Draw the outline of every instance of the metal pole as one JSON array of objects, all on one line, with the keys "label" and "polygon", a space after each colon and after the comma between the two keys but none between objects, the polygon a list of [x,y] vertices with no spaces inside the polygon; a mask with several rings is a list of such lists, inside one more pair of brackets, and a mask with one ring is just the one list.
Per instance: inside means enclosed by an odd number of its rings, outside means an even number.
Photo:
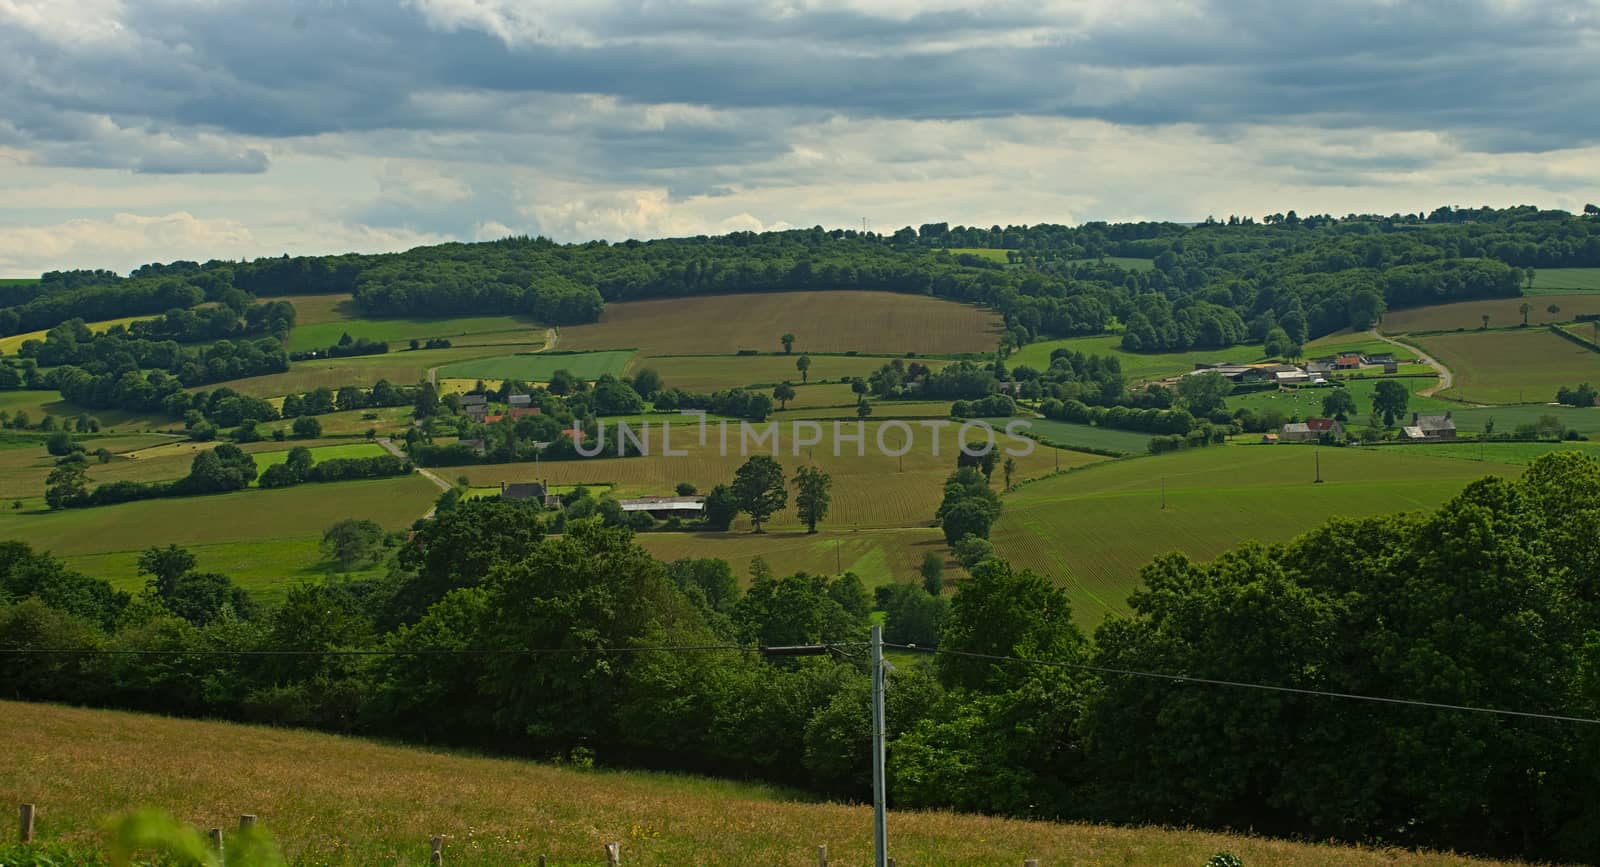
[{"label": "metal pole", "polygon": [[885,756],[885,706],[884,702],[885,678],[882,631],[881,626],[872,625],[870,638],[872,669],[872,737],[874,806],[875,867],[887,867]]}]

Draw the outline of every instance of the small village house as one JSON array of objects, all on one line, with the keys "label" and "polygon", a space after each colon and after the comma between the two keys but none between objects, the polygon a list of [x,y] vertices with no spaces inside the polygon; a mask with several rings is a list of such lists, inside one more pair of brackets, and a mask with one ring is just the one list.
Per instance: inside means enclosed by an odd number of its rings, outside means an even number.
[{"label": "small village house", "polygon": [[1411,424],[1402,427],[1402,439],[1408,441],[1454,441],[1457,437],[1457,427],[1449,411],[1442,415],[1426,416],[1414,413]]}]

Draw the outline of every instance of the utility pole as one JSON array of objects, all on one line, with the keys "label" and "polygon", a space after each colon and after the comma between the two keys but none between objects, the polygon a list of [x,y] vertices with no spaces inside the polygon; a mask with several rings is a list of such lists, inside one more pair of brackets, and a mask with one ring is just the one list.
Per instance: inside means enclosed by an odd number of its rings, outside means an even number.
[{"label": "utility pole", "polygon": [[887,867],[885,753],[885,664],[883,656],[882,626],[872,625],[870,635],[872,678],[872,753],[874,806],[875,867]]},{"label": "utility pole", "polygon": [[836,538],[835,542],[836,560],[836,573],[841,575],[843,574],[842,565],[842,556],[840,550],[840,540]]},{"label": "utility pole", "polygon": [[1324,483],[1320,473],[1320,445],[1315,448],[1316,476],[1314,482],[1316,484]]},{"label": "utility pole", "polygon": [[1167,505],[1165,489],[1165,478],[1161,477],[1161,510],[1165,511],[1167,509]]}]

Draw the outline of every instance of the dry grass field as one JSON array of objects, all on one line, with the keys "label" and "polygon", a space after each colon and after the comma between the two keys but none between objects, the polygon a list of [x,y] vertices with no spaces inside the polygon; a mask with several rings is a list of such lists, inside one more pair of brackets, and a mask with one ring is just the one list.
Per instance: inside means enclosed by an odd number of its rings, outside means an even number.
[{"label": "dry grass field", "polygon": [[[1531,307],[1527,321],[1531,327],[1553,322],[1571,321],[1579,314],[1600,314],[1600,294],[1588,293],[1477,300],[1390,311],[1383,316],[1382,331],[1389,333],[1400,333],[1441,330],[1478,329],[1483,325],[1482,316],[1488,315],[1491,329],[1519,325],[1524,321],[1519,307],[1526,302]],[[1548,312],[1549,305],[1555,305],[1560,309],[1554,315]]]},{"label": "dry grass field", "polygon": [[[790,478],[802,463],[812,460],[833,477],[832,508],[822,527],[890,528],[928,526],[942,496],[943,481],[955,468],[954,428],[943,431],[940,456],[932,455],[931,433],[912,422],[915,449],[901,460],[878,453],[875,443],[880,423],[865,424],[865,455],[858,456],[852,443],[838,457],[832,453],[832,421],[820,425],[824,444],[793,454],[790,425],[783,424],[779,461]],[[568,461],[433,468],[445,479],[464,475],[475,485],[493,485],[503,482],[546,480],[554,484],[610,483],[619,497],[670,493],[679,482],[689,481],[703,491],[730,480],[747,457],[740,454],[739,424],[728,424],[728,454],[721,454],[718,425],[708,425],[706,446],[700,446],[695,425],[673,423],[671,447],[688,453],[682,457],[661,455],[661,427],[650,424],[650,457],[598,457]],[[1058,464],[1053,450],[1038,445],[1031,455],[1017,458],[1018,470],[1014,482],[1052,473]],[[1106,460],[1099,456],[1061,450],[1058,465],[1066,469]],[[791,529],[800,526],[792,505],[771,520],[770,529]],[[898,448],[900,433],[892,428],[885,433],[886,445]],[[855,421],[841,421],[843,432],[853,434]],[[1002,484],[1002,472],[997,468],[992,479],[996,489]],[[771,453],[751,446],[749,454]],[[608,442],[612,442],[613,428],[607,427]],[[742,518],[735,528],[748,526]]]},{"label": "dry grass field", "polygon": [[755,557],[763,558],[775,573],[839,574],[844,571],[854,572],[868,586],[918,580],[920,564],[928,550],[946,557],[947,582],[961,574],[959,565],[949,557],[941,531],[930,526],[872,530],[826,529],[821,525],[817,534],[808,534],[800,529],[777,530],[757,535],[746,532],[724,533],[644,533],[635,538],[658,559],[669,562],[681,558],[715,558],[727,561],[742,580],[749,581]]},{"label": "dry grass field", "polygon": [[324,385],[335,390],[344,385],[369,387],[383,378],[396,385],[413,385],[426,379],[429,368],[470,359],[538,350],[543,344],[539,342],[503,346],[454,346],[448,349],[408,351],[394,351],[379,355],[295,362],[287,372],[246,378],[200,387],[193,390],[208,390],[223,384],[242,394],[263,397],[278,397],[293,392],[302,393]]},{"label": "dry grass field", "polygon": [[834,290],[659,299],[608,304],[600,322],[562,328],[557,346],[563,350],[638,349],[643,355],[732,354],[743,348],[775,353],[783,348],[778,338],[786,332],[796,335],[795,352],[858,352],[897,354],[989,353],[997,348],[1002,322],[992,311],[923,296],[893,293]]},{"label": "dry grass field", "polygon": [[[43,341],[48,330],[42,329],[36,331],[18,334],[0,338],[0,354],[7,355],[15,355],[24,342],[31,340]],[[132,322],[153,317],[145,316],[133,316],[93,322],[87,324],[91,331],[97,333],[105,331],[116,325],[126,325]]]},{"label": "dry grass field", "polygon": [[[802,353],[798,352],[791,355],[733,356],[708,356],[698,355],[638,357],[631,366],[632,372],[644,368],[653,369],[660,375],[666,387],[702,392],[761,384],[770,386],[787,380],[801,387],[803,379],[795,364]],[[838,382],[841,378],[866,377],[893,359],[882,357],[830,355],[811,355],[808,379],[809,383]],[[920,362],[932,368],[944,366],[944,361],[931,360]]]},{"label": "dry grass field", "polygon": [[[771,787],[652,773],[568,770],[519,760],[484,758],[299,731],[0,701],[0,730],[12,759],[0,764],[0,801],[36,803],[39,836],[94,847],[104,844],[102,824],[108,816],[138,805],[161,809],[200,829],[230,824],[240,813],[253,813],[296,865],[425,864],[430,836],[443,835],[445,863],[457,867],[529,864],[544,854],[552,865],[600,864],[604,843],[620,842],[623,863],[634,867],[658,865],[816,865],[816,846],[826,843],[833,864],[858,866],[871,862],[871,809],[867,806],[808,802]],[[889,846],[898,863],[914,867],[1015,867],[1030,857],[1049,865],[1199,865],[1217,851],[1229,850],[1249,865],[1284,867],[1433,867],[1496,863],[1451,855],[1298,843],[1208,832],[1033,822],[937,812],[895,812],[889,816]]]}]

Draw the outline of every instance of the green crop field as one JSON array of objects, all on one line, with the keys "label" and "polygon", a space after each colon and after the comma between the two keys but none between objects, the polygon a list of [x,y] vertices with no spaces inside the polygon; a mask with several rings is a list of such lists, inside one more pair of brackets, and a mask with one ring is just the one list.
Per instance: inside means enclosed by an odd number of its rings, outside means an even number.
[{"label": "green crop field", "polygon": [[1534,296],[1561,294],[1572,291],[1600,292],[1600,268],[1555,268],[1555,269],[1536,269],[1533,289],[1526,294]]},{"label": "green crop field", "polygon": [[[941,498],[943,481],[955,467],[954,428],[942,432],[940,455],[932,455],[932,433],[912,423],[914,449],[901,460],[877,452],[878,421],[865,424],[864,455],[858,455],[854,444],[846,444],[840,456],[832,454],[832,422],[818,423],[822,443],[794,454],[791,423],[782,424],[779,460],[790,478],[802,463],[810,460],[833,477],[832,506],[824,528],[897,528],[929,525]],[[721,454],[719,426],[708,425],[706,446],[699,446],[697,426],[673,421],[670,447],[688,452],[682,457],[661,454],[661,427],[652,423],[649,433],[651,457],[598,457],[578,460],[436,468],[435,472],[448,479],[464,474],[474,486],[544,479],[556,484],[613,483],[618,497],[670,493],[678,482],[688,481],[703,491],[731,480],[736,469],[748,458],[740,453],[740,424],[728,424],[728,454]],[[1034,444],[1033,453],[1017,458],[1019,480],[1046,475],[1057,467],[1057,458],[1051,449]],[[1077,452],[1061,451],[1058,465],[1064,469],[1101,461],[1106,458]],[[790,507],[774,516],[770,525],[773,530],[800,527],[791,499]],[[901,433],[892,427],[885,432],[885,443],[891,450],[902,445]],[[607,454],[614,455],[615,428],[606,426]],[[858,428],[853,420],[837,422],[847,435]],[[999,447],[1021,448],[1001,435]],[[993,480],[997,488],[1003,480],[998,469]],[[750,454],[771,452],[751,445]],[[743,517],[735,527],[747,527]]]},{"label": "green crop field", "polygon": [[732,354],[742,349],[781,352],[780,336],[787,332],[796,335],[795,352],[847,352],[899,354],[993,353],[1003,329],[1000,317],[990,310],[918,295],[883,292],[833,290],[693,297],[609,303],[599,323],[560,328],[558,347],[563,350],[639,349],[643,355]]},{"label": "green crop field", "polygon": [[1487,442],[1466,440],[1452,443],[1405,444],[1401,445],[1370,447],[1374,448],[1402,450],[1407,455],[1422,455],[1459,460],[1510,465],[1527,465],[1540,456],[1557,451],[1576,450],[1600,459],[1600,443],[1578,441],[1560,442]]},{"label": "green crop field", "polygon": [[[369,429],[376,429],[380,435],[394,435],[403,434],[404,429],[410,425],[413,409],[409,406],[401,406],[343,411],[316,416],[324,437],[361,436]],[[257,429],[270,437],[272,430],[281,429],[291,433],[294,418],[259,424]]]},{"label": "green crop field", "polygon": [[[1147,453],[1151,434],[1038,418],[1021,419],[1028,423],[1028,431],[1033,435],[1047,439],[1053,444],[1067,448],[1084,448],[1115,452],[1126,455],[1142,455]],[[1020,419],[990,418],[985,420],[998,429],[1003,429],[1006,424]]]},{"label": "green crop field", "polygon": [[[951,401],[869,401],[872,411],[870,418],[874,420],[893,419],[929,419],[949,417],[952,406]],[[774,412],[771,419],[786,422],[798,419],[853,419],[857,417],[857,410],[853,400],[846,405],[804,408],[795,408],[797,404],[791,403],[789,410]]]},{"label": "green crop field", "polygon": [[[1461,330],[1479,330],[1483,324],[1483,316],[1488,315],[1490,328],[1518,327],[1524,321],[1520,308],[1524,303],[1530,306],[1527,322],[1534,326],[1569,321],[1582,314],[1600,314],[1600,293],[1592,294],[1550,294],[1526,298],[1505,298],[1477,300],[1390,311],[1384,315],[1382,329],[1389,333]],[[1547,308],[1557,306],[1558,311],[1552,315]]]},{"label": "green crop field", "polygon": [[1111,356],[1118,358],[1125,378],[1131,381],[1158,379],[1181,374],[1194,369],[1197,363],[1233,362],[1248,363],[1264,360],[1260,345],[1239,345],[1226,349],[1207,349],[1168,353],[1130,353],[1121,349],[1121,335],[1099,335],[1038,342],[1026,345],[1009,356],[1005,362],[1011,366],[1028,366],[1042,371],[1049,367],[1051,351],[1064,348],[1090,355]]},{"label": "green crop field", "polygon": [[634,352],[623,350],[566,354],[550,353],[503,355],[456,362],[440,367],[437,373],[442,377],[470,379],[515,379],[527,382],[546,382],[557,370],[564,370],[581,379],[594,380],[606,374],[621,376]]},{"label": "green crop field", "polygon": [[1076,264],[1096,262],[1103,262],[1116,265],[1126,270],[1135,271],[1147,271],[1155,269],[1153,259],[1149,258],[1125,257],[1116,257],[1103,257],[1099,259],[1076,259],[1071,261]]},{"label": "green crop field", "polygon": [[1583,409],[1557,405],[1536,404],[1526,405],[1486,407],[1459,407],[1452,411],[1460,433],[1481,433],[1489,421],[1493,420],[1495,432],[1508,433],[1523,424],[1536,424],[1542,416],[1553,416],[1567,428],[1589,436],[1600,435],[1600,408]]},{"label": "green crop field", "polygon": [[[817,845],[826,844],[833,864],[862,865],[872,861],[872,812],[869,805],[807,802],[791,791],[755,784],[655,773],[565,768],[515,759],[478,757],[456,751],[401,746],[311,732],[30,703],[0,702],[11,751],[23,760],[0,763],[0,798],[37,803],[40,839],[94,849],[104,848],[106,818],[135,805],[159,809],[203,830],[248,810],[277,842],[290,864],[349,865],[426,863],[429,837],[443,835],[445,864],[461,867],[534,863],[544,856],[553,865],[600,864],[605,842],[621,841],[621,862],[631,866],[816,864]],[[1230,851],[1251,867],[1350,867],[1383,864],[1399,867],[1490,866],[1461,856],[1302,843],[1209,832],[1029,821],[932,811],[892,811],[887,819],[894,853],[901,864],[1014,867],[1033,857],[1045,864],[1201,864],[1218,851]]]},{"label": "green crop field", "polygon": [[[758,535],[749,533],[646,533],[638,536],[639,543],[660,560],[711,557],[728,561],[740,578],[748,582],[755,557],[762,557],[774,571],[785,575],[803,571],[818,574],[836,574],[840,569],[856,573],[869,588],[888,583],[914,581],[926,551],[949,556],[942,534],[937,528],[915,527],[868,530],[829,530],[821,528],[812,536],[799,529],[781,530]],[[946,560],[947,574],[953,579],[961,567],[953,560]]]},{"label": "green crop field", "polygon": [[[656,370],[666,388],[679,388],[693,392],[706,392],[758,384],[770,385],[789,380],[798,388],[802,387],[801,375],[795,365],[801,353],[791,355],[731,356],[663,356],[638,358],[632,366],[633,371],[646,368]],[[808,381],[815,383],[827,381],[836,382],[842,378],[867,376],[894,359],[883,357],[828,355],[811,355]],[[940,360],[904,359],[905,363],[918,362],[935,369],[947,363]]]},{"label": "green crop field", "polygon": [[[298,582],[319,580],[327,576],[333,565],[321,554],[320,534],[304,537],[193,545],[185,546],[196,558],[198,570],[226,574],[255,597],[266,602],[276,602]],[[141,550],[112,552],[64,557],[67,567],[110,582],[117,589],[135,593],[146,585],[149,576],[139,575],[137,564]],[[371,570],[338,573],[340,580],[382,577],[385,570],[379,567]]]},{"label": "green crop field", "polygon": [[392,349],[402,349],[411,339],[448,338],[455,345],[530,344],[544,341],[546,329],[528,317],[506,316],[476,316],[433,319],[359,319],[341,320],[309,325],[297,325],[290,333],[287,348],[291,352],[317,349],[335,345],[345,333],[370,340],[390,342]]},{"label": "green crop field", "polygon": [[[1097,625],[1106,615],[1127,614],[1126,597],[1139,586],[1139,570],[1157,555],[1174,550],[1206,560],[1246,540],[1284,541],[1335,515],[1357,516],[1434,507],[1460,490],[1467,482],[1487,474],[1512,475],[1518,468],[1409,453],[1404,449],[1314,448],[1290,445],[1232,445],[1191,450],[1169,455],[1110,462],[1030,484],[1004,498],[1005,509],[991,536],[998,554],[1055,581],[1070,591],[1076,619],[1085,626]],[[1324,484],[1312,484],[1319,453]]]},{"label": "green crop field", "polygon": [[1349,352],[1359,353],[1364,355],[1391,353],[1398,361],[1408,361],[1416,359],[1416,353],[1407,347],[1395,345],[1373,337],[1365,332],[1355,333],[1345,330],[1313,339],[1303,346],[1304,357],[1312,358]]},{"label": "green crop field", "polygon": [[1561,386],[1574,386],[1584,381],[1600,381],[1600,355],[1540,328],[1436,335],[1418,339],[1418,344],[1451,370],[1455,377],[1454,386],[1441,395],[1465,401],[1492,404],[1504,404],[1552,401]]},{"label": "green crop field", "polygon": [[1004,249],[982,248],[948,248],[944,251],[953,256],[967,255],[1003,264],[1009,264],[1008,250]]},{"label": "green crop field", "polygon": [[[1245,408],[1261,413],[1275,410],[1281,413],[1286,420],[1292,417],[1305,418],[1322,416],[1322,403],[1325,397],[1341,385],[1258,391],[1232,395],[1227,398],[1227,407],[1229,411]],[[1440,412],[1460,408],[1459,403],[1423,396],[1416,393],[1439,384],[1436,376],[1423,377],[1371,377],[1342,380],[1343,386],[1354,398],[1358,411],[1351,419],[1352,423],[1364,423],[1371,410],[1374,391],[1379,381],[1391,378],[1403,384],[1412,392],[1408,405],[1408,412]]]},{"label": "green crop field", "polygon": [[431,506],[439,489],[418,474],[404,477],[325,484],[309,484],[274,490],[251,490],[219,495],[154,500],[49,513],[41,505],[21,511],[0,510],[0,538],[25,539],[38,550],[47,550],[63,556],[139,551],[153,544],[203,545],[225,542],[257,542],[318,536],[330,525],[348,517],[371,519],[390,529],[405,529]]}]

